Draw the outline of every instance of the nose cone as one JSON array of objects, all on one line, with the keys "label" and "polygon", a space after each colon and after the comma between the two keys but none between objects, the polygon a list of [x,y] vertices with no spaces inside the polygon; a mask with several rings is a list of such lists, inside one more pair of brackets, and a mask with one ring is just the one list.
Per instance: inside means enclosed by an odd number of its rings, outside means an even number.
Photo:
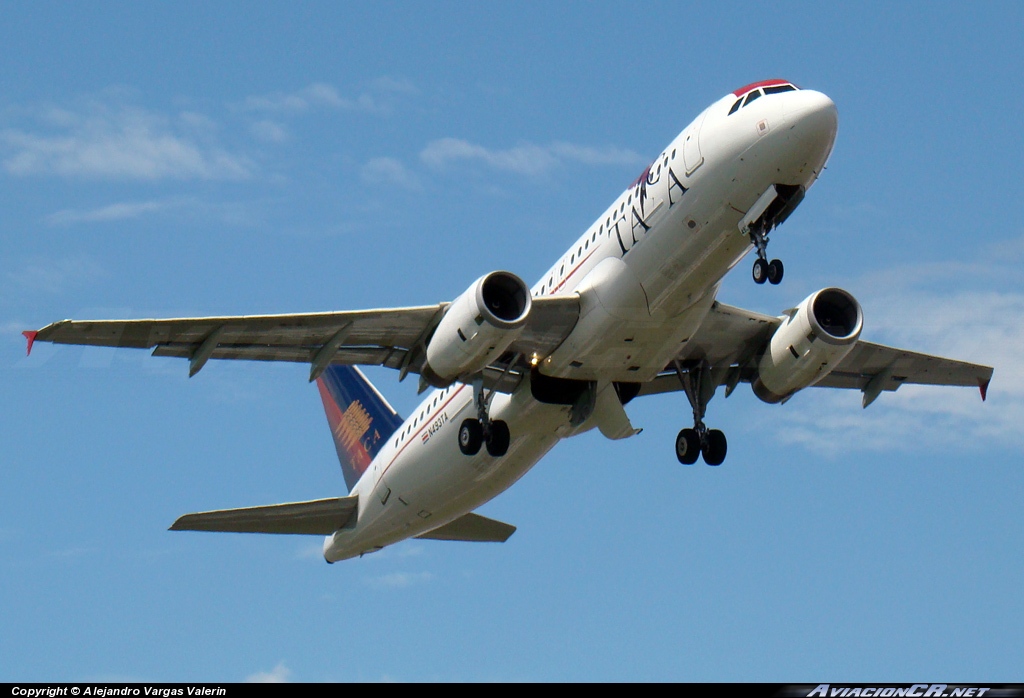
[{"label": "nose cone", "polygon": [[792,128],[795,136],[802,141],[810,151],[822,153],[822,163],[831,151],[837,133],[838,123],[838,114],[834,102],[825,94],[812,90],[801,90],[787,93],[785,112],[787,125]]}]

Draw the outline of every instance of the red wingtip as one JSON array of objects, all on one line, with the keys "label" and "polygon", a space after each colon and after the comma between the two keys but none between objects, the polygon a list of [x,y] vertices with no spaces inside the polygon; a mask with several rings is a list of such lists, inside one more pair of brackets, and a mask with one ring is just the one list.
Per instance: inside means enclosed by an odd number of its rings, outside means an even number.
[{"label": "red wingtip", "polygon": [[979,380],[979,387],[981,395],[982,400],[985,401],[987,396],[987,392],[990,380]]},{"label": "red wingtip", "polygon": [[30,355],[34,342],[38,334],[38,331],[31,331],[27,330],[22,332],[23,336],[27,338],[27,347],[26,356]]}]

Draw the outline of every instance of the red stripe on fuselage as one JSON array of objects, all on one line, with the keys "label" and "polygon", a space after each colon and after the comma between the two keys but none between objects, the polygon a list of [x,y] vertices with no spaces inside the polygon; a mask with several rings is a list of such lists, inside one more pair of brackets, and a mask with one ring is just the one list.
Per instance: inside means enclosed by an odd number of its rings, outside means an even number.
[{"label": "red stripe on fuselage", "polygon": [[553,294],[562,288],[565,284],[580,268],[597,250],[599,246],[595,244],[595,249],[593,250],[574,267],[564,279],[551,291],[549,295]]},{"label": "red stripe on fuselage", "polygon": [[402,446],[385,468],[381,474],[383,476],[406,448],[415,441],[415,439],[424,429],[436,419],[438,414],[442,413],[445,409],[466,386],[465,384],[457,389],[448,400],[439,407],[433,413],[429,413],[424,419],[423,425],[406,439],[406,443]]}]

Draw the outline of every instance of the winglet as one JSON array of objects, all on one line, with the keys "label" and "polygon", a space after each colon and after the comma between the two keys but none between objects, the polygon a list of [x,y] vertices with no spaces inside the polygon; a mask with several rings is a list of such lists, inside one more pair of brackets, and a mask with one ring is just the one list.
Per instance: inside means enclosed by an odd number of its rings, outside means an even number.
[{"label": "winglet", "polygon": [[991,379],[987,379],[983,380],[979,379],[979,387],[981,395],[983,402],[986,400],[988,387]]},{"label": "winglet", "polygon": [[27,345],[26,356],[30,355],[34,342],[38,334],[38,331],[27,330],[22,332],[23,336],[27,339]]}]

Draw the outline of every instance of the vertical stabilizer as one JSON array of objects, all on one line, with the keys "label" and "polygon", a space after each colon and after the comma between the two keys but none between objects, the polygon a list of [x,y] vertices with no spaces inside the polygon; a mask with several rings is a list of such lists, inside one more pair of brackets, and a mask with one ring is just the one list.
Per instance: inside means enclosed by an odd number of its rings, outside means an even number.
[{"label": "vertical stabilizer", "polygon": [[346,483],[350,492],[389,437],[399,428],[403,420],[358,369],[347,366],[330,366],[316,380]]}]

